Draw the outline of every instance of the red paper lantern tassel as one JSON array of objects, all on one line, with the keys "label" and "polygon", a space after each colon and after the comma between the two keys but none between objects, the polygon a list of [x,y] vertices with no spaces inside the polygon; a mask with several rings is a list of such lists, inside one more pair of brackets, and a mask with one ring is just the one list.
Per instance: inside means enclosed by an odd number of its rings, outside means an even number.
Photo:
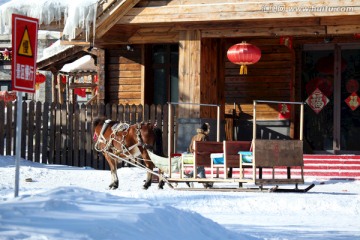
[{"label": "red paper lantern tassel", "polygon": [[240,68],[240,75],[246,75],[247,73],[247,66],[245,65],[241,65]]}]

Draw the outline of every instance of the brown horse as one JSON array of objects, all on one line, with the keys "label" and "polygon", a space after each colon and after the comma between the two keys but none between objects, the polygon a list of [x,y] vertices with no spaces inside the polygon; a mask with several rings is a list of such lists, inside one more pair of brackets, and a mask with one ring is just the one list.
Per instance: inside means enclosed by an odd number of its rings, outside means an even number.
[{"label": "brown horse", "polygon": [[[112,181],[108,188],[117,190],[119,182],[117,174],[117,166],[121,159],[111,156],[112,153],[122,158],[130,160],[139,166],[153,170],[154,166],[147,153],[147,149],[152,151],[159,156],[163,156],[162,143],[162,134],[161,129],[150,123],[140,123],[132,125],[125,123],[107,120],[104,118],[98,118],[93,121],[93,125],[95,146],[94,146],[97,151],[102,152],[110,167],[112,179]],[[152,172],[147,172],[147,177],[143,187],[146,189],[151,186]],[[159,188],[163,188],[164,181],[159,181]]]}]

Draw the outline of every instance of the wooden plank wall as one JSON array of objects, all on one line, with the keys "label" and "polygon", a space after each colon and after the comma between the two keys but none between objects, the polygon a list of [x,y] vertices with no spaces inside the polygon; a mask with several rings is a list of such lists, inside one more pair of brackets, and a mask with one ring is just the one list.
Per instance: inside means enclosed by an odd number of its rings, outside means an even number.
[{"label": "wooden plank wall", "polygon": [[[224,82],[223,71],[220,70],[224,68],[223,54],[222,47],[222,39],[214,39],[206,38],[201,40],[201,68],[200,93],[201,103],[214,104],[221,104],[221,112],[224,112]],[[209,118],[216,119],[217,113],[217,108],[213,107],[200,107],[200,118]]]},{"label": "wooden plank wall", "polygon": [[[22,158],[33,162],[37,162],[47,164],[57,164],[81,167],[88,166],[97,169],[108,169],[108,165],[104,160],[103,155],[93,149],[94,144],[92,130],[92,120],[98,116],[104,116],[109,119],[116,120],[133,124],[141,122],[147,122],[156,123],[162,130],[164,155],[167,155],[168,133],[168,106],[154,105],[125,105],[111,104],[87,105],[50,103],[46,102],[44,103],[31,101],[22,103],[22,132],[20,135],[22,139],[21,154]],[[11,102],[7,103],[0,101],[0,155],[15,155],[16,130],[17,104]]]},{"label": "wooden plank wall", "polygon": [[142,104],[142,45],[130,45],[131,49],[129,50],[126,45],[120,45],[118,46],[113,46],[106,50],[106,79],[105,84],[106,98],[105,102],[109,103],[128,104]]},{"label": "wooden plank wall", "polygon": [[[120,19],[119,23],[124,24],[128,23],[137,24],[161,22],[172,22],[207,21],[209,22],[214,21],[254,19],[273,19],[297,17],[357,15],[360,7],[357,1],[343,0],[294,0],[287,2],[280,2],[284,5],[276,5],[274,2],[266,1],[248,1],[244,0],[240,1],[226,0],[155,0],[150,1],[143,0],[130,10]],[[344,11],[321,11],[321,7],[329,7],[332,9],[342,8]],[[282,6],[282,10],[277,9],[278,6]],[[312,11],[312,7],[318,8]]]},{"label": "wooden plank wall", "polygon": [[[202,86],[200,84],[200,75],[201,71],[200,67],[201,45],[201,33],[197,30],[192,31],[180,31],[179,50],[179,102],[192,103],[200,103],[200,90]],[[200,107],[196,105],[180,105],[179,110],[179,115],[185,118],[200,118]]]},{"label": "wooden plank wall", "polygon": [[[264,42],[258,39],[253,40],[249,39],[248,42],[259,47],[262,53],[261,59],[258,63],[248,66],[248,75],[239,75],[239,65],[232,64],[226,57],[225,68],[225,99],[226,103],[225,110],[225,114],[232,114],[234,107],[234,102],[236,107],[236,114],[241,117],[244,116],[252,116],[253,105],[253,100],[262,100],[289,101],[292,99],[295,65],[294,67],[295,59],[293,51],[285,46],[278,43],[279,39],[273,40],[264,40]],[[257,118],[267,120],[278,119],[278,109],[269,106],[267,107],[262,107],[257,114]],[[242,40],[228,40],[225,45],[225,50],[237,43],[242,42]]]}]

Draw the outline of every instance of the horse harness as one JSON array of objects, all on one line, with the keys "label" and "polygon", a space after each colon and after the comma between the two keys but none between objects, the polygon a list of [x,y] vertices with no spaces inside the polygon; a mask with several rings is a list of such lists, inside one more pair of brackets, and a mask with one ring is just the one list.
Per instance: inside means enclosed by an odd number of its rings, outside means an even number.
[{"label": "horse harness", "polygon": [[[138,147],[140,146],[144,148],[146,145],[143,141],[141,137],[141,127],[143,123],[136,123],[136,135],[137,143],[129,147],[126,147],[125,138],[128,134],[130,128],[130,124],[122,122],[116,123],[111,127],[112,132],[108,141],[103,135],[112,121],[108,119],[103,125],[94,147],[98,152],[110,151],[117,155],[121,154],[129,158],[136,158],[141,155],[141,153]],[[116,148],[113,143],[113,141],[118,142],[121,147],[121,149]],[[121,132],[121,139],[117,138],[119,132]],[[100,143],[104,144],[104,147],[100,148]]]}]

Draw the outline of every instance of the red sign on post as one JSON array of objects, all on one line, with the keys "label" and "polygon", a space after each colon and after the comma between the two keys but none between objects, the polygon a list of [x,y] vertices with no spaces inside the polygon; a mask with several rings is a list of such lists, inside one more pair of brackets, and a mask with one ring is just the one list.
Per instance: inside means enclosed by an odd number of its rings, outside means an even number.
[{"label": "red sign on post", "polygon": [[38,19],[28,17],[14,14],[12,16],[12,54],[13,58],[12,65],[12,90],[33,93],[35,92],[35,78],[36,70],[37,48]]}]

